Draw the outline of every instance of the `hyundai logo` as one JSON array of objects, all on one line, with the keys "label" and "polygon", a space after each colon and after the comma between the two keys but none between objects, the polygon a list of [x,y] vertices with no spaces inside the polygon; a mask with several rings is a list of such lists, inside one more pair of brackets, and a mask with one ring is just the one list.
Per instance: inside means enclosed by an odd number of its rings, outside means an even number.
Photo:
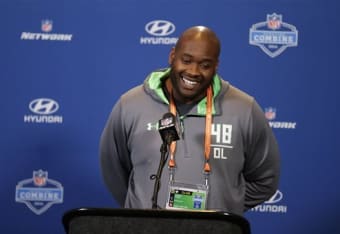
[{"label": "hyundai logo", "polygon": [[156,36],[166,36],[174,32],[175,30],[175,25],[172,23],[168,21],[164,20],[155,20],[146,24],[145,29],[149,34]]},{"label": "hyundai logo", "polygon": [[59,106],[57,102],[51,99],[47,98],[38,98],[40,99],[36,99],[30,102],[29,107],[29,109],[33,112],[37,114],[44,114],[46,115],[51,114],[55,112],[59,109]]},{"label": "hyundai logo", "polygon": [[283,196],[282,191],[281,193],[278,189],[276,192],[270,199],[265,202],[267,204],[271,204],[276,203],[282,200]]}]

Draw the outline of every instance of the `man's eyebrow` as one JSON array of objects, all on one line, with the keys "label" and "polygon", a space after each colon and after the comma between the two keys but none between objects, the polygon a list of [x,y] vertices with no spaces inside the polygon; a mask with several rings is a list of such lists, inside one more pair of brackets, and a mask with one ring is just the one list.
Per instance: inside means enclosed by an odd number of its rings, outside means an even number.
[{"label": "man's eyebrow", "polygon": [[183,53],[183,55],[181,56],[193,57],[191,54]]},{"label": "man's eyebrow", "polygon": [[[208,58],[204,58],[200,61],[203,62],[212,62],[215,60],[213,58],[207,57]],[[190,54],[187,53],[183,53],[182,57],[185,57],[183,56],[193,58],[194,56]]]}]

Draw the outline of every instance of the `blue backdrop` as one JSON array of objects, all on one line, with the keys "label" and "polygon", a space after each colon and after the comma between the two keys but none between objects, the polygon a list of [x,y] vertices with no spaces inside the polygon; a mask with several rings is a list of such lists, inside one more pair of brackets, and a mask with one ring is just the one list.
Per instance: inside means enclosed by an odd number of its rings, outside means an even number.
[{"label": "blue backdrop", "polygon": [[69,1],[41,0],[0,0],[0,102],[1,106],[0,137],[0,171],[2,215],[0,227],[2,233],[65,233],[60,220],[65,211],[79,207],[118,207],[103,184],[99,167],[98,146],[100,135],[112,107],[120,95],[128,89],[142,82],[148,73],[155,69],[167,66],[168,53],[182,31],[192,25],[206,25],[215,30],[223,43],[219,73],[234,85],[256,97],[263,109],[278,139],[282,156],[282,177],[279,189],[270,200],[246,213],[254,234],[299,234],[340,233],[338,209],[340,205],[340,186],[337,167],[340,163],[338,110],[340,95],[338,90],[340,42],[339,2],[335,0],[168,0],[73,0]]}]

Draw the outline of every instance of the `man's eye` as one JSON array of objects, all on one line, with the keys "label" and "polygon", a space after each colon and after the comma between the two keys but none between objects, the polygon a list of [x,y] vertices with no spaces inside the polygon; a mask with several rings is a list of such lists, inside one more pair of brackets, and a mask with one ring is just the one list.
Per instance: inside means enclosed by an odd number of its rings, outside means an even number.
[{"label": "man's eye", "polygon": [[211,66],[211,64],[209,63],[202,63],[201,66],[203,69],[209,69]]},{"label": "man's eye", "polygon": [[182,59],[182,61],[184,64],[188,64],[192,61],[189,59]]}]

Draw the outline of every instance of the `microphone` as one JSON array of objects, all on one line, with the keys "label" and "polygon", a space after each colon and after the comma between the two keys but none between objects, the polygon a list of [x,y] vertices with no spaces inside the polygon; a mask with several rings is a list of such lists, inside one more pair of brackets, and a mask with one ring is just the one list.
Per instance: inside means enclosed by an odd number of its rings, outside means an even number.
[{"label": "microphone", "polygon": [[171,113],[170,112],[165,114],[164,114],[162,118],[159,120],[158,129],[160,134],[163,141],[163,142],[160,148],[161,156],[158,169],[156,174],[151,175],[150,178],[151,180],[155,180],[153,194],[151,201],[152,199],[152,208],[154,209],[158,209],[160,208],[157,203],[158,201],[158,195],[160,187],[162,172],[164,167],[167,160],[167,148],[172,142],[173,141],[179,140],[178,128],[177,123],[175,116]]},{"label": "microphone", "polygon": [[159,120],[159,132],[164,143],[169,144],[173,141],[175,141],[179,140],[179,132],[177,123],[176,118],[172,113],[168,112],[163,115],[162,119]]}]

